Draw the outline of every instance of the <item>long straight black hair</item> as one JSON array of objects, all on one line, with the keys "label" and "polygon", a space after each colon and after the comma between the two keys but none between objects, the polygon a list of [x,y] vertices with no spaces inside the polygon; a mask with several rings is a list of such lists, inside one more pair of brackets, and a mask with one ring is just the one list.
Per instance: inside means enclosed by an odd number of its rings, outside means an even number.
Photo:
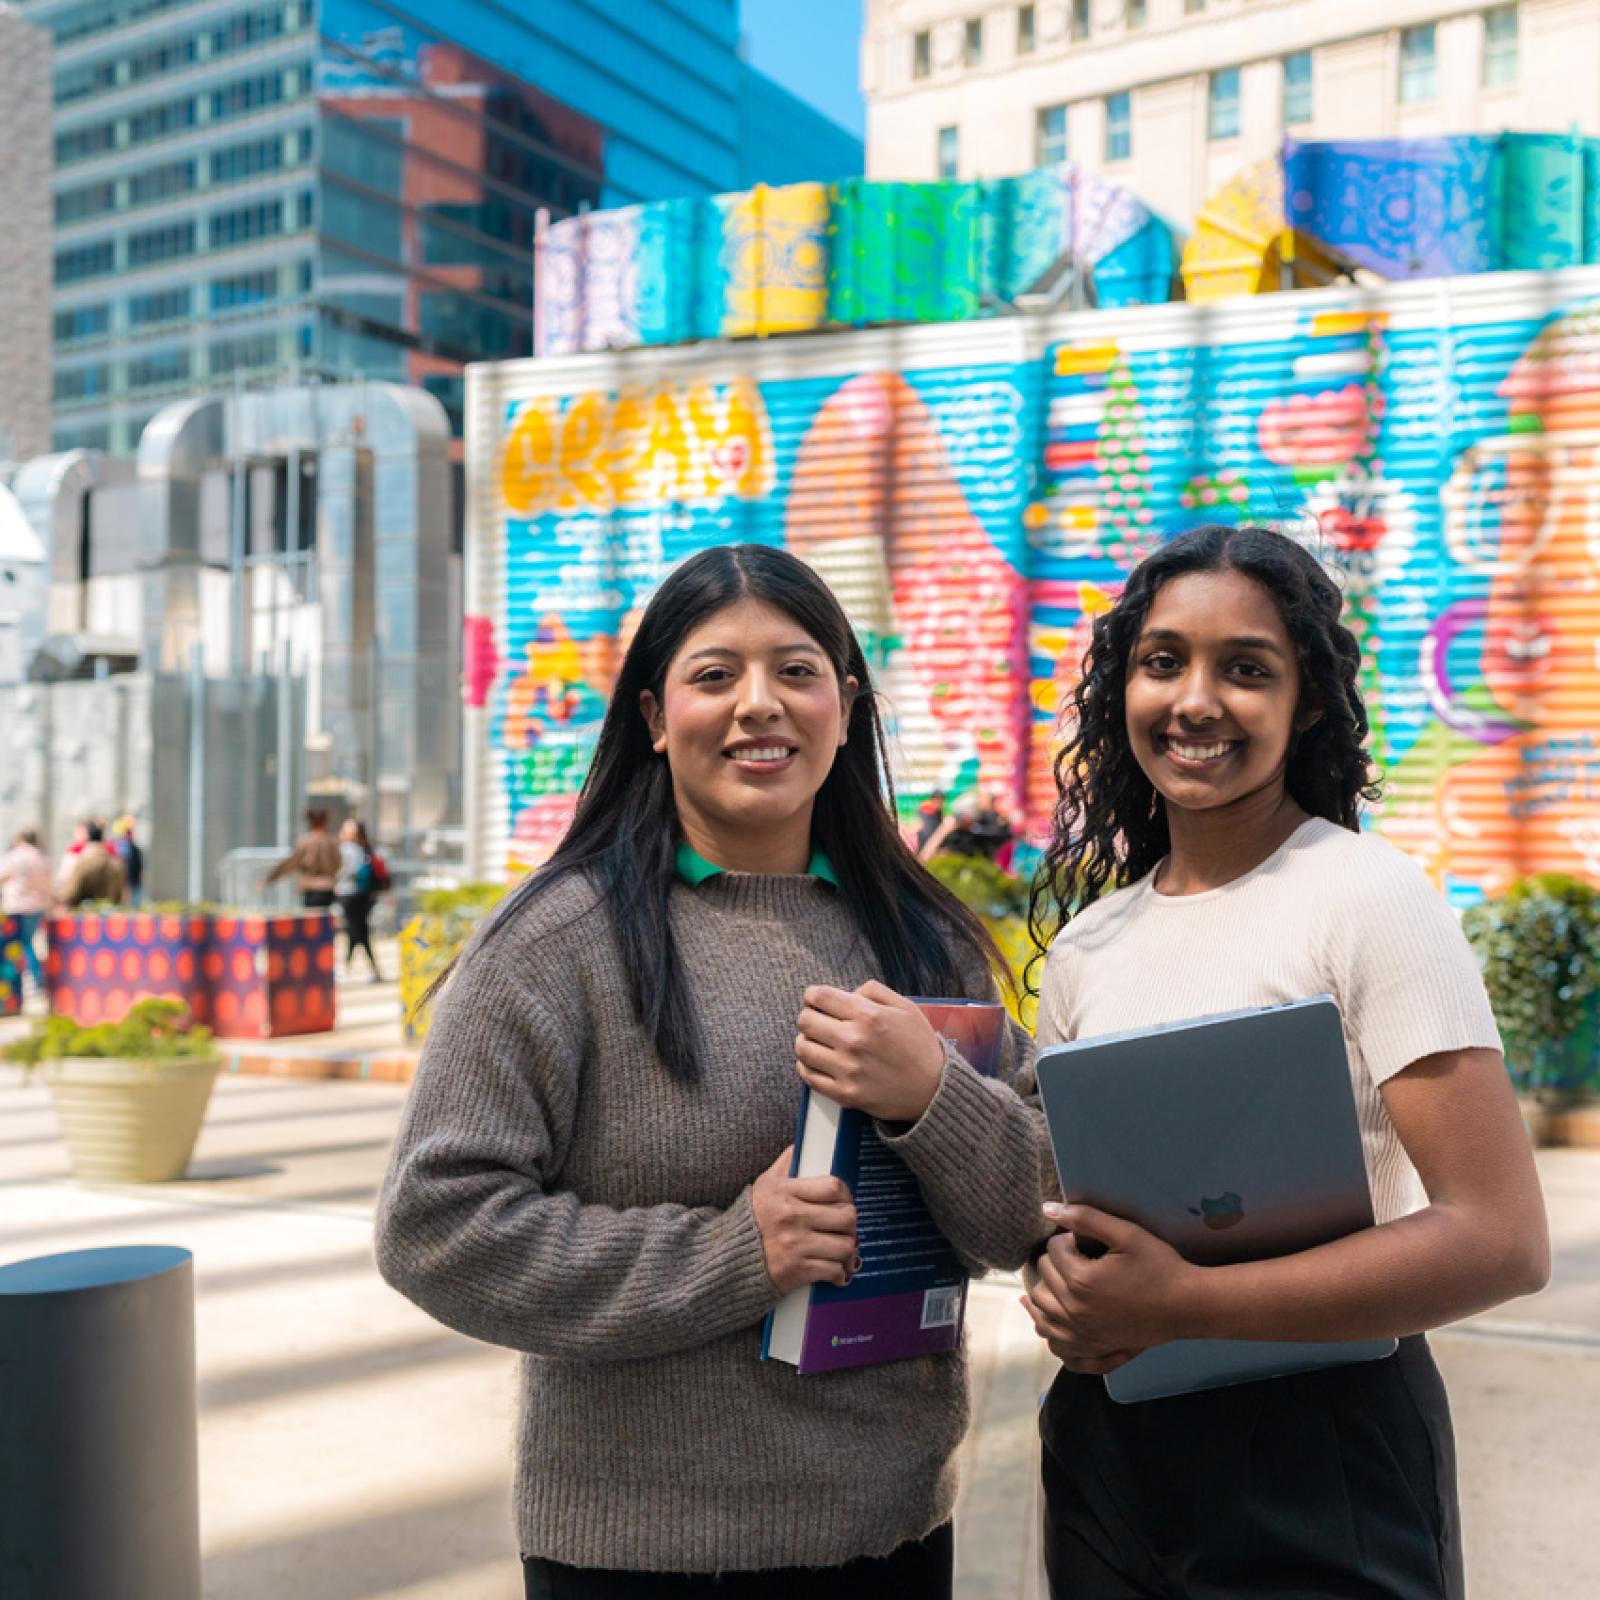
[{"label": "long straight black hair", "polygon": [[759,544],[709,548],[687,559],[668,576],[647,606],[620,669],[571,825],[548,862],[497,907],[471,954],[477,960],[493,936],[552,884],[576,872],[588,877],[609,912],[636,1016],[668,1072],[685,1082],[696,1079],[698,1022],[668,914],[680,833],[668,759],[655,751],[639,701],[646,689],[661,703],[667,671],[689,634],[714,614],[749,598],[781,610],[823,649],[841,689],[852,676],[859,687],[848,709],[848,736],[814,800],[811,843],[832,861],[842,900],[875,956],[884,982],[902,994],[964,995],[972,980],[962,973],[1004,967],[998,949],[978,918],[924,870],[897,830],[886,740],[864,655],[838,599],[810,567],[791,554]]}]

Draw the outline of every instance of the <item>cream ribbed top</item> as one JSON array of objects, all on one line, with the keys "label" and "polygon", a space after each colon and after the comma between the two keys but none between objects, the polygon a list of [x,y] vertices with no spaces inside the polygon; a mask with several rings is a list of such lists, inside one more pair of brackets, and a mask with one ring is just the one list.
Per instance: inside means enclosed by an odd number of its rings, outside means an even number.
[{"label": "cream ribbed top", "polygon": [[1384,841],[1313,817],[1256,868],[1220,888],[1185,896],[1164,896],[1153,889],[1154,873],[1092,905],[1064,928],[1048,955],[1039,1011],[1038,1046],[1330,993],[1341,1008],[1375,1217],[1383,1223],[1420,1208],[1427,1198],[1378,1092],[1386,1080],[1424,1055],[1458,1048],[1502,1046],[1474,956],[1452,912],[1415,863]]}]

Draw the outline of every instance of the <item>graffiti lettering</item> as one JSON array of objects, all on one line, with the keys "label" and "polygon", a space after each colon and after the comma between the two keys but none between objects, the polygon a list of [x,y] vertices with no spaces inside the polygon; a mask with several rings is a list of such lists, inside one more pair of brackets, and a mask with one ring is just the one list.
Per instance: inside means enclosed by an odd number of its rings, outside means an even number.
[{"label": "graffiti lettering", "polygon": [[500,480],[505,507],[516,517],[533,518],[552,512],[566,514],[661,507],[669,504],[712,505],[730,498],[755,499],[772,491],[773,455],[769,420],[758,386],[742,378],[726,385],[704,383],[682,389],[630,390],[613,397],[599,393],[532,399],[516,412],[502,452]]}]

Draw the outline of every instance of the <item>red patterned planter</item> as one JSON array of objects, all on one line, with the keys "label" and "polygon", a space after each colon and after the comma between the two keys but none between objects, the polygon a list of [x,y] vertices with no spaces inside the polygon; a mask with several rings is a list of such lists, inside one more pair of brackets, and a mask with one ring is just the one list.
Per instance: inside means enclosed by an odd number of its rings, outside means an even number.
[{"label": "red patterned planter", "polygon": [[0,917],[0,1017],[20,1014],[23,1001],[22,982],[25,959],[21,939],[20,923],[13,917]]},{"label": "red patterned planter", "polygon": [[222,1038],[260,1038],[324,1031],[335,1025],[333,920],[323,912],[279,916],[125,913],[71,915],[49,918],[49,953],[46,969],[52,1009],[85,1025],[120,1020],[134,1001],[149,996],[183,1000],[195,1020],[206,1023]]},{"label": "red patterned planter", "polygon": [[49,945],[46,973],[52,1011],[72,1017],[84,1026],[119,1020],[136,1000],[150,996],[183,1000],[196,1021],[210,1021],[210,995],[203,971],[203,960],[209,940],[209,919],[201,914],[113,913],[56,916],[48,919]]},{"label": "red patterned planter", "polygon": [[236,916],[217,915],[211,921],[211,939],[202,965],[211,996],[211,1025],[220,1038],[263,1038],[324,1031],[333,1028],[335,1013],[333,919],[324,912],[285,915],[247,914]]}]

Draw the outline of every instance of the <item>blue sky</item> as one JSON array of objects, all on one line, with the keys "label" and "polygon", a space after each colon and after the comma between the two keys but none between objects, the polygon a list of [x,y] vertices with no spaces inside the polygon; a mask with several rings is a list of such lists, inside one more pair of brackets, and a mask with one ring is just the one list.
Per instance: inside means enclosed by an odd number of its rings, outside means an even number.
[{"label": "blue sky", "polygon": [[864,134],[864,106],[858,87],[862,0],[741,0],[741,24],[752,65],[859,136]]}]

